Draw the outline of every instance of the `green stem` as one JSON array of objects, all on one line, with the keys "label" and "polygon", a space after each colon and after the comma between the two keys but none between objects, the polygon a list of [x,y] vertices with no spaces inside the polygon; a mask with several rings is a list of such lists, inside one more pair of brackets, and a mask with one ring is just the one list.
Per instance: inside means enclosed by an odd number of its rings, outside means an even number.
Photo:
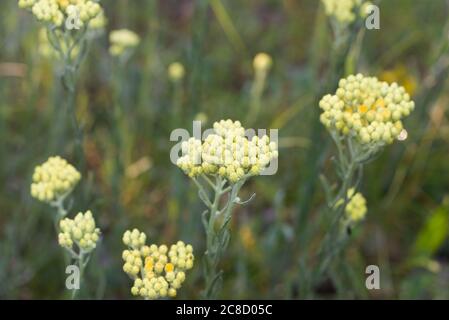
[{"label": "green stem", "polygon": [[267,71],[256,71],[254,82],[251,91],[251,95],[250,110],[247,117],[247,123],[251,124],[255,123],[259,114],[261,107],[261,100],[265,85],[267,75]]},{"label": "green stem", "polygon": [[[76,116],[76,84],[79,68],[87,53],[87,43],[86,38],[87,26],[80,30],[72,39],[72,35],[69,30],[62,34],[57,34],[55,30],[50,28],[46,30],[49,41],[53,48],[58,54],[64,65],[64,71],[61,77],[61,81],[63,85],[65,93],[67,97],[67,109],[75,134],[75,148],[78,159],[80,169],[83,170],[85,163],[83,147],[83,132]],[[78,52],[74,58],[73,52],[78,48]]]},{"label": "green stem", "polygon": [[220,257],[219,253],[220,249],[217,245],[217,233],[215,227],[219,211],[218,207],[222,194],[223,183],[221,178],[217,178],[216,184],[214,190],[214,199],[209,209],[209,218],[206,230],[206,241],[205,264],[205,277],[206,281],[205,296],[206,299],[213,299],[216,295],[218,290],[217,289],[221,281],[221,271],[217,270]]},{"label": "green stem", "polygon": [[[88,258],[85,252],[81,250],[77,258],[77,263],[79,270],[79,282],[81,287],[82,277],[83,279],[84,270],[86,266],[89,259]],[[71,299],[74,300],[80,290],[80,288],[78,289],[73,289]]]},{"label": "green stem", "polygon": [[[334,257],[341,253],[346,243],[347,238],[346,233],[342,232],[340,223],[345,211],[347,205],[349,201],[348,195],[348,191],[354,184],[354,177],[357,170],[361,175],[362,166],[357,160],[359,156],[354,150],[350,141],[348,141],[348,147],[344,149],[338,136],[333,136],[339,153],[338,166],[341,171],[341,186],[336,196],[328,205],[332,220],[330,227],[324,239],[321,244],[317,254],[318,265],[313,275],[311,283],[312,288],[318,284],[322,277],[327,271]],[[337,205],[340,200],[344,200],[341,205]],[[345,150],[349,150],[349,154],[345,155]],[[313,291],[308,290],[313,295]]]},{"label": "green stem", "polygon": [[54,224],[56,232],[56,234],[59,234],[59,223],[67,214],[68,213],[64,206],[64,201],[66,196],[61,196],[54,202],[50,205],[56,209],[56,214],[54,218]]},{"label": "green stem", "polygon": [[113,76],[114,96],[114,103],[112,115],[112,135],[115,149],[115,158],[114,169],[112,175],[112,188],[115,201],[116,213],[120,214],[122,210],[121,203],[121,188],[125,172],[125,168],[128,161],[129,153],[124,149],[127,144],[127,128],[128,128],[125,117],[123,117],[124,112],[121,92],[123,91],[125,68],[124,62],[118,60],[118,64]]},{"label": "green stem", "polygon": [[[203,201],[209,208],[203,215],[203,223],[206,234],[206,248],[204,264],[205,288],[203,294],[206,299],[215,299],[219,293],[222,283],[222,279],[223,271],[219,269],[219,264],[227,248],[230,237],[229,224],[238,193],[244,183],[245,180],[238,182],[230,187],[226,187],[226,181],[220,177],[217,177],[213,188],[214,194],[213,201],[204,199]],[[221,210],[219,207],[222,196],[228,193],[228,201]],[[198,181],[194,180],[199,188],[203,198],[206,193],[203,187]]]}]

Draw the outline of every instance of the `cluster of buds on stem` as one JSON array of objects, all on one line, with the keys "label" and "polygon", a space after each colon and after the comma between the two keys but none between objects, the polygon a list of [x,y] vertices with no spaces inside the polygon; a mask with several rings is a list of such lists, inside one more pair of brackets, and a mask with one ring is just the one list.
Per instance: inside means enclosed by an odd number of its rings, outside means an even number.
[{"label": "cluster of buds on stem", "polygon": [[95,249],[100,235],[100,229],[96,227],[95,221],[90,210],[85,213],[78,213],[74,219],[66,218],[60,221],[60,232],[58,236],[59,245],[68,249],[72,249],[75,243],[81,250],[86,253],[90,252]]},{"label": "cluster of buds on stem", "polygon": [[215,175],[226,179],[231,183],[235,183],[249,176],[259,175],[269,165],[270,161],[278,157],[277,143],[271,142],[267,134],[261,137],[255,136],[249,140],[245,135],[245,129],[239,121],[226,120],[222,120],[213,124],[214,133],[208,135],[203,143],[199,139],[191,138],[187,141],[183,142],[182,147],[183,156],[178,159],[177,164],[188,176],[194,178],[202,174]]},{"label": "cluster of buds on stem", "polygon": [[335,132],[341,135],[353,138],[360,144],[373,147],[373,148],[393,143],[401,134],[403,130],[403,126],[402,119],[407,116],[413,111],[415,106],[409,95],[404,88],[395,83],[391,84],[379,81],[376,77],[366,77],[361,74],[356,74],[340,80],[338,89],[334,95],[328,94],[321,99],[319,106],[323,110],[320,119],[327,129]]},{"label": "cluster of buds on stem", "polygon": [[326,15],[336,20],[339,24],[343,25],[347,25],[355,21],[359,17],[366,17],[367,13],[368,6],[372,5],[370,1],[356,0],[322,0],[322,1]]},{"label": "cluster of buds on stem", "polygon": [[169,297],[176,297],[177,293],[185,280],[187,270],[190,270],[193,266],[194,260],[193,249],[191,245],[187,245],[180,241],[169,247],[163,244],[158,246],[157,244],[146,245],[146,234],[137,229],[126,231],[123,236],[123,243],[129,248],[123,251],[122,256],[124,263],[123,269],[134,281],[131,292],[134,296],[139,296],[146,299],[155,299]]},{"label": "cluster of buds on stem", "polygon": [[58,156],[51,157],[44,163],[36,167],[32,179],[33,181],[31,185],[31,195],[40,201],[50,203],[54,202],[61,198],[63,198],[69,194],[77,184],[81,178],[81,174],[70,164],[64,159]]}]

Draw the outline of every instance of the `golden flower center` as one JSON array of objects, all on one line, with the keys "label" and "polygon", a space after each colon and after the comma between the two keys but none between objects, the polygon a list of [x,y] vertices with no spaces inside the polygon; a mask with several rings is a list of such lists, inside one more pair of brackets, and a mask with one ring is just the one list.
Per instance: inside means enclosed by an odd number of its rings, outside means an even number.
[{"label": "golden flower center", "polygon": [[172,272],[174,269],[174,265],[171,263],[167,263],[165,266],[165,271],[168,272]]}]

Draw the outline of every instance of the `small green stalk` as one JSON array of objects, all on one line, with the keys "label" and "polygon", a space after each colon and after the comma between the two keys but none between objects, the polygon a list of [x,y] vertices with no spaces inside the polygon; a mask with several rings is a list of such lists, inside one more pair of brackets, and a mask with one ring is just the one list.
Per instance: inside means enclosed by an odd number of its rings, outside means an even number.
[{"label": "small green stalk", "polygon": [[349,138],[346,139],[346,146],[343,145],[344,140],[335,133],[331,133],[333,139],[336,145],[338,152],[338,156],[336,159],[336,164],[340,179],[340,187],[336,195],[332,198],[329,184],[324,176],[321,177],[327,200],[328,213],[332,218],[330,226],[323,241],[320,246],[317,255],[318,264],[313,275],[311,285],[314,286],[318,284],[322,277],[327,271],[334,257],[338,256],[345,247],[349,235],[341,227],[341,222],[345,213],[346,207],[349,201],[348,192],[351,187],[357,188],[360,182],[363,170],[363,164],[378,150],[366,150],[362,149],[358,146],[354,146],[354,142]]},{"label": "small green stalk", "polygon": [[[86,55],[87,51],[87,41],[86,37],[88,25],[85,25],[82,30],[77,31],[76,35],[71,34],[71,31],[67,30],[59,37],[51,26],[47,28],[47,36],[52,47],[58,53],[59,57],[63,63],[64,70],[61,79],[67,99],[67,111],[70,116],[73,128],[75,132],[75,146],[79,161],[82,169],[84,165],[83,136],[82,129],[76,117],[76,83],[80,66]],[[78,48],[78,52],[74,57],[73,52]]]},{"label": "small green stalk", "polygon": [[252,88],[251,89],[251,93],[250,110],[247,117],[247,122],[251,123],[255,122],[259,114],[261,107],[262,101],[261,103],[263,92],[265,87],[267,75],[267,71],[263,70],[264,71],[257,71],[255,77]]},{"label": "small green stalk", "polygon": [[[81,250],[79,254],[78,255],[73,251],[71,251],[72,257],[75,258],[77,266],[78,266],[79,270],[79,280],[80,284],[81,284],[84,273],[85,268],[88,263],[90,258],[90,254],[82,250]],[[72,300],[76,299],[78,292],[81,289],[73,289],[71,297]]]},{"label": "small green stalk", "polygon": [[66,197],[68,194],[66,195],[60,197],[55,201],[50,204],[52,207],[56,209],[56,214],[54,218],[54,222],[56,233],[57,235],[59,232],[59,222],[66,216],[68,212],[66,208],[64,206],[64,201]]}]

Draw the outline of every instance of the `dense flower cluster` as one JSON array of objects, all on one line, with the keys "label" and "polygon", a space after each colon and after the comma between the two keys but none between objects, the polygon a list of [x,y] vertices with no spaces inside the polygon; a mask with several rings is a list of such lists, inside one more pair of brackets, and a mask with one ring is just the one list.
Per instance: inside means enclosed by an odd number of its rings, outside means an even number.
[{"label": "dense flower cluster", "polygon": [[328,129],[336,131],[344,135],[349,135],[355,137],[360,144],[382,145],[392,143],[400,134],[403,129],[402,118],[407,116],[413,111],[415,106],[408,93],[406,93],[405,89],[396,83],[390,84],[380,81],[374,77],[366,77],[361,74],[349,76],[345,79],[340,80],[339,87],[334,95],[327,95],[322,98],[319,105],[323,111],[320,118],[321,121]]},{"label": "dense flower cluster", "polygon": [[36,167],[32,179],[33,181],[31,185],[31,196],[43,202],[52,202],[57,200],[62,197],[65,197],[74,188],[81,178],[81,174],[71,165],[64,159],[58,156],[54,157],[50,157],[45,163]]},{"label": "dense flower cluster", "polygon": [[360,0],[322,0],[324,7],[326,15],[333,17],[341,24],[348,24],[352,22],[359,16],[364,17],[366,14],[367,6],[371,5],[371,3],[366,1]]},{"label": "dense flower cluster", "polygon": [[91,0],[19,0],[18,3],[21,8],[29,9],[38,20],[45,23],[49,23],[58,27],[63,26],[64,22],[73,17],[76,21],[75,22],[81,27],[88,23],[100,15],[102,15],[103,10],[98,2]]},{"label": "dense flower cluster", "polygon": [[245,136],[245,129],[241,126],[240,121],[222,120],[219,122],[214,123],[214,133],[208,135],[203,144],[199,139],[192,138],[187,141],[183,142],[182,147],[183,156],[178,159],[177,164],[185,173],[191,177],[195,177],[201,174],[207,174],[218,175],[234,183],[247,176],[260,174],[269,164],[271,160],[278,157],[277,144],[273,142],[265,135],[261,137],[254,136],[251,140]]},{"label": "dense flower cluster", "polygon": [[60,221],[60,232],[58,236],[58,240],[60,245],[65,248],[72,249],[74,242],[81,250],[86,253],[91,251],[95,248],[100,236],[100,229],[96,227],[95,221],[90,210],[85,213],[78,213],[74,219],[66,218]]},{"label": "dense flower cluster", "polygon": [[365,217],[367,210],[366,200],[362,194],[360,193],[355,193],[355,191],[352,187],[348,192],[347,196],[349,200],[345,209],[345,214],[347,219],[352,222],[357,222],[361,220]]},{"label": "dense flower cluster", "polygon": [[123,54],[131,49],[135,48],[140,42],[140,38],[137,34],[132,31],[125,29],[118,30],[111,31],[109,36],[110,44],[110,54],[114,56],[119,56]]},{"label": "dense flower cluster", "polygon": [[123,242],[130,248],[123,251],[122,257],[124,261],[123,271],[135,280],[131,292],[133,295],[148,299],[155,299],[167,297],[176,297],[178,288],[179,289],[185,280],[185,272],[193,267],[194,260],[193,249],[191,245],[185,245],[181,240],[169,248],[165,245],[156,246],[154,243],[149,246],[145,245],[146,239],[145,233],[135,229],[134,230],[125,232],[123,238]]}]

